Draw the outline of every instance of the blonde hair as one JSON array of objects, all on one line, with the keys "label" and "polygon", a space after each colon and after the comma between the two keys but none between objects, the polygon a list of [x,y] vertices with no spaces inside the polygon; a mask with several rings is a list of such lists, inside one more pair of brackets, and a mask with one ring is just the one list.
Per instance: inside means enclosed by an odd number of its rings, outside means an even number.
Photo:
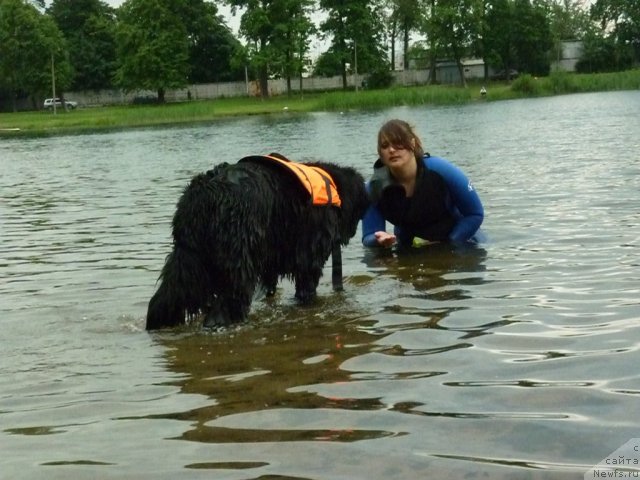
[{"label": "blonde hair", "polygon": [[378,133],[378,141],[377,148],[379,156],[381,154],[382,144],[386,142],[392,145],[404,148],[413,152],[418,161],[424,156],[424,150],[421,140],[415,132],[413,127],[406,121],[397,119],[393,119],[386,122],[380,129]]}]

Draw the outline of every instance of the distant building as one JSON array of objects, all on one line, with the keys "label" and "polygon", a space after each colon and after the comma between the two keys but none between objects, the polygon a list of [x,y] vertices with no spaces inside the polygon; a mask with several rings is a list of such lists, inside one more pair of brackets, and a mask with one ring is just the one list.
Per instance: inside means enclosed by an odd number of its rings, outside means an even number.
[{"label": "distant building", "polygon": [[[457,63],[454,61],[438,61],[436,64],[436,79],[438,83],[445,84],[459,84],[461,79]],[[466,80],[475,79],[480,79],[484,78],[484,61],[481,59],[463,59],[462,62],[464,76]]]},{"label": "distant building", "polygon": [[575,41],[564,41],[560,42],[560,47],[556,54],[555,60],[551,64],[551,70],[562,70],[568,72],[575,72],[577,63],[583,55],[583,41],[573,40]]}]

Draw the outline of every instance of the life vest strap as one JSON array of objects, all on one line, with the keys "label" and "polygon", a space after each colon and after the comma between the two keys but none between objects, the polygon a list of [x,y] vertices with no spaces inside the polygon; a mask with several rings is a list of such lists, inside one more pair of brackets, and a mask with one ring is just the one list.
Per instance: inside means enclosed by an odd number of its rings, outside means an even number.
[{"label": "life vest strap", "polygon": [[342,291],[343,289],[342,265],[341,248],[340,242],[336,241],[333,247],[332,252],[332,284],[334,291]]}]

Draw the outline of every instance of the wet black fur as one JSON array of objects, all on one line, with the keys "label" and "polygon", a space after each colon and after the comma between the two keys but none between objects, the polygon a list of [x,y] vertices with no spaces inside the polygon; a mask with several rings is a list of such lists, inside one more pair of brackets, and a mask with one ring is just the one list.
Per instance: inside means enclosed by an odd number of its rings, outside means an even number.
[{"label": "wet black fur", "polygon": [[285,277],[294,280],[297,300],[307,302],[314,298],[323,267],[337,241],[345,246],[355,234],[358,223],[368,204],[363,177],[353,169],[329,163],[308,163],[322,168],[334,178],[343,207],[313,206],[307,193],[298,181],[281,166],[251,162],[241,162],[231,165],[224,163],[205,173],[196,175],[185,189],[178,202],[172,225],[173,246],[160,275],[160,285],[149,302],[146,325],[147,330],[175,326],[200,313],[205,314],[205,326],[222,326],[244,321],[248,314],[254,292],[261,284],[269,295],[274,293],[279,279]]}]

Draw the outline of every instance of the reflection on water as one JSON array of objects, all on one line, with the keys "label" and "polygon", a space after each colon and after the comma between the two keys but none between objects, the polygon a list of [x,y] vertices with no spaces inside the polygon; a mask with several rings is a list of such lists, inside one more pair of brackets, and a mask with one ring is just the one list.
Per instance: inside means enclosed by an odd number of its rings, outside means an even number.
[{"label": "reflection on water", "polygon": [[[464,348],[462,343],[441,348],[411,351],[398,346],[382,346],[375,344],[392,331],[421,328],[438,328],[438,321],[447,315],[446,309],[436,308],[433,313],[392,308],[379,314],[353,320],[329,320],[324,307],[318,305],[300,309],[292,307],[280,312],[277,320],[269,320],[270,310],[254,312],[256,325],[239,329],[231,335],[187,334],[177,338],[169,333],[157,338],[167,350],[169,367],[189,379],[180,385],[184,392],[204,394],[216,400],[215,404],[192,411],[166,415],[161,417],[193,421],[194,429],[184,432],[180,438],[202,442],[233,443],[287,441],[332,441],[345,442],[401,435],[407,432],[352,428],[344,429],[331,428],[326,422],[327,414],[318,413],[317,409],[334,409],[352,411],[383,410],[408,413],[422,404],[404,402],[390,406],[377,397],[322,396],[308,390],[308,386],[323,384],[339,385],[358,380],[397,380],[426,378],[443,372],[410,371],[391,374],[382,372],[352,372],[344,367],[352,358],[374,356],[405,356],[435,354],[449,349]],[[474,272],[483,270],[482,262],[486,257],[486,251],[480,247],[455,248],[448,245],[435,245],[427,248],[395,254],[391,250],[366,252],[365,262],[369,268],[411,284],[426,295],[418,297],[428,300],[445,301],[465,298],[464,284],[468,281],[475,283]],[[241,417],[236,417],[241,426],[217,426],[232,416],[252,412],[269,413],[269,422],[261,428],[253,421],[243,422]],[[462,338],[477,336],[495,326],[488,325],[470,329]],[[344,317],[348,307],[345,302],[339,309]],[[414,315],[424,317],[418,322],[411,320]],[[315,414],[299,409],[314,409]],[[268,428],[277,423],[277,429]]]},{"label": "reflection on water", "polygon": [[[132,131],[95,135],[0,142],[0,322],[0,425],[1,478],[60,479],[158,478],[277,479],[502,478],[506,479],[581,478],[587,470],[637,434],[640,335],[638,326],[640,213],[639,92],[620,92],[438,108],[400,108],[381,112],[268,116],[219,121],[194,127]],[[293,158],[318,158],[354,165],[366,176],[371,172],[377,128],[389,117],[408,118],[423,135],[427,150],[451,158],[471,176],[485,203],[490,243],[462,248],[438,244],[407,252],[364,250],[357,237],[343,252],[344,292],[332,292],[328,265],[315,304],[302,308],[293,301],[294,286],[283,281],[275,297],[254,302],[249,323],[223,333],[202,333],[194,326],[149,335],[144,330],[144,313],[169,246],[171,217],[181,190],[193,174],[252,153],[279,150]]]},{"label": "reflection on water", "polygon": [[363,260],[369,270],[382,272],[386,276],[390,276],[404,282],[411,284],[417,292],[415,297],[435,301],[460,300],[468,297],[469,292],[465,289],[465,285],[479,285],[487,281],[482,273],[486,270],[484,263],[488,252],[481,246],[467,245],[434,244],[420,248],[405,249],[397,253],[390,249],[380,250],[372,249],[366,250],[363,254]]},{"label": "reflection on water", "polygon": [[[220,418],[254,412],[267,413],[272,410],[304,408],[317,409],[366,410],[382,408],[377,399],[325,398],[297,388],[301,385],[313,385],[319,383],[337,383],[349,381],[349,374],[339,368],[344,361],[370,351],[373,334],[358,330],[352,323],[322,321],[312,319],[319,312],[307,311],[308,319],[290,318],[276,328],[269,328],[260,324],[250,330],[241,329],[232,335],[190,335],[177,339],[169,336],[159,341],[168,348],[170,368],[188,375],[188,380],[181,387],[185,392],[205,394],[216,400],[215,404],[195,411],[178,413],[178,418],[193,420],[195,428],[184,433],[181,438],[206,442],[258,442],[314,440],[352,441],[389,435],[393,433],[372,430],[313,428],[300,428],[309,422],[309,414],[292,410],[285,416],[281,411],[278,429],[261,428],[251,421],[232,429],[217,425]],[[286,416],[292,416],[289,430],[285,423]],[[288,315],[299,317],[292,311]]]}]

